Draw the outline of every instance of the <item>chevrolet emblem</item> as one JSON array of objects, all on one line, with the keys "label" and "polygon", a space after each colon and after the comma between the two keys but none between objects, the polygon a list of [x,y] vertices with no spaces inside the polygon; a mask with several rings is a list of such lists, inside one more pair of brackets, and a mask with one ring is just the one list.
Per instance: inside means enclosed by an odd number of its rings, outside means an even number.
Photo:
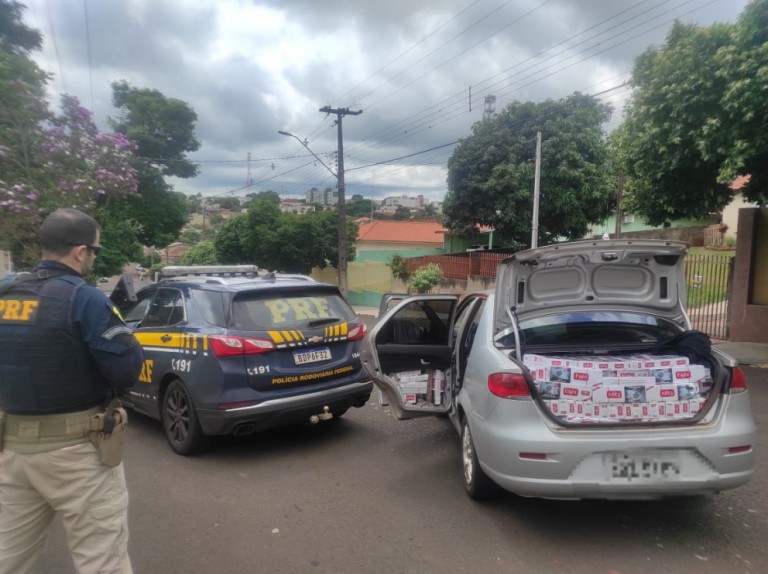
[{"label": "chevrolet emblem", "polygon": [[314,336],[308,339],[309,344],[310,343],[317,343],[323,341],[323,337],[319,336]]}]

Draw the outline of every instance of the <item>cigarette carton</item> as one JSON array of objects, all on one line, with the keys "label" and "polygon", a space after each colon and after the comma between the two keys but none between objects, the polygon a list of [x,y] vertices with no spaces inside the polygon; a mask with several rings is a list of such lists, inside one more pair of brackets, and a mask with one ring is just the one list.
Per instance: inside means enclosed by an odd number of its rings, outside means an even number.
[{"label": "cigarette carton", "polygon": [[541,398],[548,400],[559,399],[561,395],[560,390],[561,384],[557,382],[547,381],[542,381],[538,383],[538,388]]},{"label": "cigarette carton", "polygon": [[699,393],[698,385],[695,383],[684,383],[675,385],[677,392],[677,399],[680,401],[689,401],[698,397]]},{"label": "cigarette carton", "polygon": [[625,401],[624,389],[620,387],[603,386],[592,390],[592,395],[593,401],[601,403],[616,403]]},{"label": "cigarette carton", "polygon": [[646,385],[631,385],[629,386],[624,386],[624,398],[625,402],[630,403],[642,403],[647,402],[646,391]]},{"label": "cigarette carton", "polygon": [[646,397],[649,402],[653,402],[677,400],[677,388],[673,385],[651,385],[646,387]]}]

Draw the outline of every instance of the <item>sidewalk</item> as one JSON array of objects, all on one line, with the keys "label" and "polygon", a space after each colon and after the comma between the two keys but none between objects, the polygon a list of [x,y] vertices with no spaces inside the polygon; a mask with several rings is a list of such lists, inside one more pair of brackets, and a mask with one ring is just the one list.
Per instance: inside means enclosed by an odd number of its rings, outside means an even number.
[{"label": "sidewalk", "polygon": [[739,364],[744,365],[768,368],[768,344],[745,342],[723,342],[712,345],[736,359]]},{"label": "sidewalk", "polygon": [[[717,341],[712,344],[734,358],[739,364],[753,366],[768,368],[768,344],[745,342],[723,342]],[[375,307],[356,306],[352,307],[358,315],[376,318],[379,310]]]}]

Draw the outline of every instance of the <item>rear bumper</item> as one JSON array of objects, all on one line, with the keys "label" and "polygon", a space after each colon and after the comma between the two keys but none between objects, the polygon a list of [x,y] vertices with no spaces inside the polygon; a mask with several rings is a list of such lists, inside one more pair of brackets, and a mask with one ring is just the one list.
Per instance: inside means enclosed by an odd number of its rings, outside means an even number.
[{"label": "rear bumper", "polygon": [[[711,422],[691,426],[641,429],[576,429],[554,428],[546,423],[533,402],[505,402],[485,419],[480,419],[475,412],[468,418],[481,466],[488,476],[506,490],[525,496],[556,498],[642,499],[714,493],[744,485],[752,476],[755,463],[756,427],[750,411],[748,393],[726,397],[721,411]],[[655,481],[643,479],[617,480],[596,472],[585,472],[585,460],[603,453],[636,453],[644,451],[689,451],[702,461],[701,472]],[[742,452],[730,452],[729,448],[747,446],[752,448]],[[545,458],[535,459],[520,453],[534,453]]]},{"label": "rear bumper", "polygon": [[321,414],[327,405],[330,412],[339,412],[350,407],[361,407],[368,401],[373,387],[372,381],[350,383],[341,387],[293,396],[267,400],[253,405],[230,409],[198,409],[197,412],[203,432],[208,435],[244,434],[302,422],[308,422],[311,416]]}]

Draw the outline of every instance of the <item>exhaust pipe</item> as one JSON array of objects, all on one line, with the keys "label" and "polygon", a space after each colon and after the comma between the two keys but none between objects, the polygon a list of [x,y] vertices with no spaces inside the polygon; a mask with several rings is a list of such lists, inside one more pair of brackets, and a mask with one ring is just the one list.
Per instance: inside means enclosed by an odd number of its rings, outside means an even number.
[{"label": "exhaust pipe", "polygon": [[239,426],[234,430],[233,434],[236,436],[242,436],[254,433],[255,431],[255,424],[244,424]]}]

